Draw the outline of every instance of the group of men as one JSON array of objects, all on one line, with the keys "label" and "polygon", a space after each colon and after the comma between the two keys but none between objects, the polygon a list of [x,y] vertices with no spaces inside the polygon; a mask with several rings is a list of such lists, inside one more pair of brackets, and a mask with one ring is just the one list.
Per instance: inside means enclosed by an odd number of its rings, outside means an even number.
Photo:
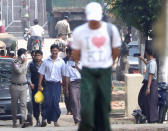
[{"label": "group of men", "polygon": [[[74,61],[71,55],[71,48],[67,48],[67,51],[70,55],[66,61],[67,64],[65,64],[64,60],[58,57],[59,49],[59,45],[53,44],[50,49],[51,55],[46,60],[42,61],[43,53],[41,50],[36,50],[31,52],[32,60],[28,65],[26,65],[27,61],[27,51],[21,47],[18,51],[18,58],[14,62],[12,72],[12,85],[10,89],[12,100],[13,127],[17,127],[16,120],[17,118],[16,115],[18,98],[20,101],[20,106],[22,118],[22,128],[27,126],[32,125],[32,118],[27,121],[26,116],[27,91],[28,85],[31,87],[32,94],[33,114],[36,120],[36,125],[34,126],[41,127],[45,127],[49,123],[54,122],[54,126],[58,126],[57,120],[60,117],[61,111],[59,107],[60,98],[61,90],[61,86],[62,84],[67,97],[72,97],[71,106],[75,124],[80,123],[80,88],[80,75],[79,70],[78,63]],[[35,102],[34,97],[38,90],[42,90],[44,97],[44,101],[41,105]],[[42,121],[39,120],[40,111],[42,115]],[[72,87],[69,90],[69,85]]]},{"label": "group of men", "polygon": [[[88,22],[80,26],[75,29],[72,35],[73,40],[71,46],[66,49],[67,56],[63,59],[58,56],[59,50],[59,46],[56,44],[51,45],[50,50],[52,55],[43,61],[42,60],[42,51],[39,50],[35,51],[35,55],[31,63],[26,68],[27,59],[26,54],[26,50],[22,48],[18,50],[18,57],[15,61],[13,65],[12,81],[12,85],[10,91],[12,98],[13,127],[17,127],[16,122],[16,107],[18,99],[20,99],[20,105],[22,117],[22,127],[26,127],[29,124],[26,120],[26,94],[27,82],[32,90],[32,100],[34,94],[40,89],[43,93],[44,97],[44,101],[41,106],[33,101],[33,113],[35,118],[37,122],[36,126],[41,126],[43,127],[52,122],[54,122],[54,126],[58,126],[58,120],[60,116],[61,112],[59,105],[61,89],[61,86],[63,86],[65,96],[71,99],[70,106],[73,116],[75,124],[79,124],[79,131],[110,131],[110,126],[109,121],[108,114],[110,110],[111,92],[111,67],[114,61],[119,54],[119,48],[121,45],[121,41],[119,33],[117,29],[114,25],[110,24],[110,26],[105,22],[102,21],[102,17],[103,13],[102,8],[100,4],[96,2],[91,2],[85,7],[86,18]],[[30,75],[30,79],[28,79],[28,83],[26,78],[27,68]],[[40,111],[42,112],[42,123],[39,119]],[[112,35],[109,34],[107,26],[112,31]]]}]

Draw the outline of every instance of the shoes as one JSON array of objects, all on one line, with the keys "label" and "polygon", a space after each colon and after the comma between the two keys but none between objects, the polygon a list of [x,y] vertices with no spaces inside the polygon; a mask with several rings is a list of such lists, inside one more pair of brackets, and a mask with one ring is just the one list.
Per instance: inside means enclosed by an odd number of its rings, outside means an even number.
[{"label": "shoes", "polygon": [[57,127],[61,126],[56,122],[54,122],[54,126]]},{"label": "shoes", "polygon": [[28,116],[27,118],[27,122],[31,123],[30,124],[30,126],[33,126],[33,123],[32,116]]},{"label": "shoes", "polygon": [[41,127],[46,127],[47,123],[45,120],[42,120]]},{"label": "shoes", "polygon": [[18,127],[16,123],[13,123],[12,127],[15,128],[17,128]]},{"label": "shoes", "polygon": [[50,124],[52,124],[50,123],[52,122],[47,120],[47,123]]},{"label": "shoes", "polygon": [[25,121],[23,122],[21,127],[24,128],[25,128],[31,125],[29,122]]},{"label": "shoes", "polygon": [[33,127],[41,127],[41,124],[39,120],[35,123],[37,124]]}]

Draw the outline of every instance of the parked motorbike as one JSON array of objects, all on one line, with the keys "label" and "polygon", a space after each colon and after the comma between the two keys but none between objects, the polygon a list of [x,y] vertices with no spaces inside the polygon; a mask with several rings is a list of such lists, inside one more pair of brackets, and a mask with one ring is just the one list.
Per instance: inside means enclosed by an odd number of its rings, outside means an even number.
[{"label": "parked motorbike", "polygon": [[[166,114],[168,107],[168,84],[165,83],[165,82],[162,82],[158,83],[158,106],[159,118],[158,123],[163,123],[165,120]],[[132,115],[134,116],[137,124],[142,124],[147,122],[146,117],[143,115],[141,110],[139,108],[138,110],[134,110]]]},{"label": "parked motorbike", "polygon": [[159,88],[158,89],[158,95],[159,93],[158,97],[159,101],[158,102],[159,118],[159,123],[163,123],[164,120],[165,122],[165,118],[168,107],[168,84],[164,83],[166,82],[160,82],[162,83],[158,83]]}]

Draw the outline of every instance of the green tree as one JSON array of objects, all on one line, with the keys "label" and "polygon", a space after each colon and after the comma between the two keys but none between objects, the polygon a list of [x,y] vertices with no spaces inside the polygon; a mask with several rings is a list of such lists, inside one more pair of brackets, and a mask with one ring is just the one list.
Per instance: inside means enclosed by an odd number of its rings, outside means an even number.
[{"label": "green tree", "polygon": [[152,27],[155,22],[156,21],[158,16],[160,12],[162,3],[165,0],[106,0],[106,1],[110,8],[109,9],[110,12],[115,13],[113,14],[119,17],[126,23],[129,25],[133,26],[142,32],[143,32],[144,36],[148,37],[149,35],[151,38],[152,34]]}]

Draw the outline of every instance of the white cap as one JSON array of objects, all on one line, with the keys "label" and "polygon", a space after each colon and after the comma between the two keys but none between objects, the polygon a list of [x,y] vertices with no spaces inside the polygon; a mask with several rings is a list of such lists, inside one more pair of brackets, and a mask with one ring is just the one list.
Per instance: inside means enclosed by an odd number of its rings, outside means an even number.
[{"label": "white cap", "polygon": [[96,21],[101,21],[103,12],[102,10],[102,6],[98,3],[96,2],[92,2],[88,4],[87,3],[85,10],[86,15],[86,19],[89,21],[93,20]]}]

